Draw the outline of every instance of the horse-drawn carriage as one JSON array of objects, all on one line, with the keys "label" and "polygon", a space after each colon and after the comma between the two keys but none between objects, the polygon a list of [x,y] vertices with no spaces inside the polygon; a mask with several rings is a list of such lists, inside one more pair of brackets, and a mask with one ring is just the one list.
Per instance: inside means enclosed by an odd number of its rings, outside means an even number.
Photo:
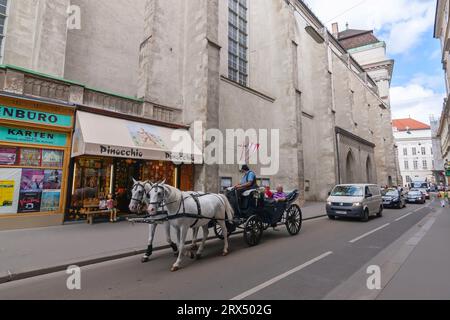
[{"label": "horse-drawn carriage", "polygon": [[[265,189],[255,189],[244,192],[239,200],[238,192],[233,189],[226,190],[226,195],[234,210],[235,214],[233,221],[226,220],[228,235],[230,235],[240,228],[243,232],[245,242],[250,246],[255,246],[259,244],[265,231],[272,227],[276,227],[281,225],[285,225],[290,235],[294,236],[299,234],[302,226],[302,213],[300,207],[295,203],[299,196],[298,190],[293,191],[287,196],[286,201],[278,202],[272,199],[265,198]],[[212,221],[209,226],[214,228],[215,233],[218,238],[223,239],[223,230],[218,223]]]},{"label": "horse-drawn carriage", "polygon": [[[150,225],[148,249],[141,261],[148,262],[153,250],[153,241],[157,224],[165,225],[167,241],[173,250],[178,254],[178,258],[171,270],[175,271],[179,270],[183,255],[187,251],[185,247],[187,235],[190,229],[194,229],[193,242],[193,248],[198,249],[196,253],[190,252],[191,258],[201,258],[210,229],[214,227],[215,235],[224,241],[223,255],[228,255],[228,236],[239,229],[243,229],[244,239],[249,246],[254,246],[259,244],[262,238],[263,232],[269,228],[284,224],[291,235],[296,235],[300,232],[302,225],[302,213],[299,207],[295,203],[299,195],[297,190],[289,194],[283,203],[265,198],[264,191],[259,189],[246,191],[240,198],[236,190],[228,190],[226,194],[211,194],[188,192],[183,192],[164,183],[155,183],[134,181],[130,211],[135,212],[146,211],[148,215],[143,218],[129,220],[134,223],[145,223]],[[199,228],[203,228],[203,239],[199,248],[196,245]],[[177,243],[172,242],[171,237],[170,227],[176,229]]]}]

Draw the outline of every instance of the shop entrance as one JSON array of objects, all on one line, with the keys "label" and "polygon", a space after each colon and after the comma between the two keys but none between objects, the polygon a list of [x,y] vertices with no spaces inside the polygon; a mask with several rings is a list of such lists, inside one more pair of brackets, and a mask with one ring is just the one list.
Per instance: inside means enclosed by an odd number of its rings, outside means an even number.
[{"label": "shop entrance", "polygon": [[[129,205],[132,196],[131,191],[133,184],[133,179],[141,181],[149,181],[156,182],[165,180],[166,184],[174,186],[178,185],[178,180],[193,179],[193,177],[184,173],[181,176],[176,166],[171,162],[161,161],[150,161],[126,159],[91,157],[77,157],[75,161],[74,177],[71,203],[66,220],[84,220],[90,211],[99,211],[102,200],[106,199],[109,193],[113,194],[116,201],[116,207],[121,215],[125,215],[129,214]],[[190,186],[191,182],[186,181],[182,184]]]}]

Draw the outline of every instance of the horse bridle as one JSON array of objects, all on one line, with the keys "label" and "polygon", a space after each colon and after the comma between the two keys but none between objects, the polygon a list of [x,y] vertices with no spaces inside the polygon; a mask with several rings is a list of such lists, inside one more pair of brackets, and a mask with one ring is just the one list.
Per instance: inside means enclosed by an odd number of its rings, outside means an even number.
[{"label": "horse bridle", "polygon": [[158,184],[154,184],[148,192],[147,194],[147,198],[149,196],[150,192],[156,188],[157,189],[162,189],[163,191],[163,197],[161,201],[155,202],[150,202],[147,204],[151,205],[154,205],[158,208],[156,209],[163,208],[167,205],[166,200],[166,189],[162,186]]},{"label": "horse bridle", "polygon": [[131,200],[137,202],[140,207],[142,207],[145,201],[145,196],[146,198],[147,194],[145,187],[150,183],[147,182],[143,184],[140,182],[138,182],[133,185],[133,189],[134,191],[137,187],[141,187],[143,190],[143,194],[141,199],[138,199],[134,198],[134,195],[131,199]]}]

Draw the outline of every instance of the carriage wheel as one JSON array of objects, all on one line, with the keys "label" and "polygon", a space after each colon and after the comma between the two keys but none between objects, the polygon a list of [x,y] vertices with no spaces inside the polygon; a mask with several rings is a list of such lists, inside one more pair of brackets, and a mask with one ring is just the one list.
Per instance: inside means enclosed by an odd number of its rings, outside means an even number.
[{"label": "carriage wheel", "polygon": [[286,226],[289,233],[289,234],[293,236],[298,235],[302,227],[302,213],[300,207],[297,205],[291,205],[288,209],[286,215]]},{"label": "carriage wheel", "polygon": [[258,245],[260,243],[263,233],[263,224],[261,220],[258,216],[253,216],[249,218],[245,224],[244,229],[244,239],[245,241],[250,247]]},{"label": "carriage wheel", "polygon": [[[223,231],[219,223],[215,222],[214,226],[214,230],[215,234],[220,240],[224,240]],[[233,233],[231,225],[227,222],[226,225],[227,225],[228,239],[232,234]]]}]

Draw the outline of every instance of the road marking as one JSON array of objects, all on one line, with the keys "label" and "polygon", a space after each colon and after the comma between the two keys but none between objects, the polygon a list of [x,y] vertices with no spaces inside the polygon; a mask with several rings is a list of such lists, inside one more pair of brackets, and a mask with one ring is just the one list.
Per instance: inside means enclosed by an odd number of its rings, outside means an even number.
[{"label": "road marking", "polygon": [[350,241],[349,242],[353,244],[354,243],[355,243],[360,240],[376,232],[385,228],[391,224],[389,223],[388,223],[384,225],[365,234],[361,236]]},{"label": "road marking", "polygon": [[241,294],[232,299],[230,299],[235,301],[242,300],[272,285],[293,274],[298,272],[319,261],[333,254],[333,252],[328,252],[308,262],[289,271],[270,280],[260,285]]},{"label": "road marking", "polygon": [[415,213],[415,211],[411,212],[395,220],[397,222],[398,222],[411,215]]},{"label": "road marking", "polygon": [[409,240],[406,244],[406,245],[413,246],[417,246],[431,228],[434,224],[436,222],[436,218],[430,218],[430,219],[426,224],[421,227],[421,230],[410,239]]}]

